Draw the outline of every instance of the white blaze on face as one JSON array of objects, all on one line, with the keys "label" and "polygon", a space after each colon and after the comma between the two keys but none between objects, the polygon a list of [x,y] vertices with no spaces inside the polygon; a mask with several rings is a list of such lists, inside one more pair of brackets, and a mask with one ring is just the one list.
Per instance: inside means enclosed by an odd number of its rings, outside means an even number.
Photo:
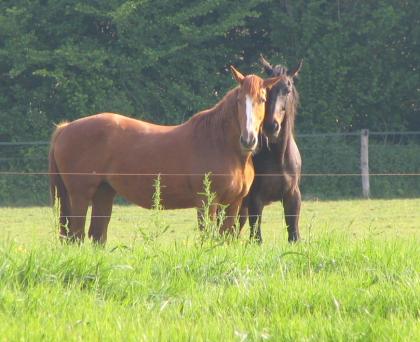
[{"label": "white blaze on face", "polygon": [[249,140],[252,135],[254,135],[253,129],[254,123],[253,103],[251,98],[249,97],[251,96],[246,95],[246,118],[247,116],[246,125],[247,139]]}]

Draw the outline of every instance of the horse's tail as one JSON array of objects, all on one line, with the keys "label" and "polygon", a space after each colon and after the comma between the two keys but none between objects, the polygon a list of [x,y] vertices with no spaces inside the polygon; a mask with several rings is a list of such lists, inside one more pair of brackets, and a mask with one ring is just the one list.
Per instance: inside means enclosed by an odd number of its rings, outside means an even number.
[{"label": "horse's tail", "polygon": [[58,125],[52,135],[50,146],[49,155],[49,166],[50,188],[52,204],[54,207],[59,206],[60,222],[60,232],[61,236],[67,236],[67,226],[70,215],[70,204],[67,190],[58,169],[55,158],[54,151],[56,140],[62,130],[68,123],[63,123]]}]

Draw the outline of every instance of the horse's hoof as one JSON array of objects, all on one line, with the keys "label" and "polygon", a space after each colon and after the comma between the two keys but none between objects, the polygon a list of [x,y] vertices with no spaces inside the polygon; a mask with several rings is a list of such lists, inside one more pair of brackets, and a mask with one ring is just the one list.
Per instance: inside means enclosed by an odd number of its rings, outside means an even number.
[{"label": "horse's hoof", "polygon": [[260,237],[250,237],[250,242],[255,243],[259,245],[261,245],[263,243],[263,239]]},{"label": "horse's hoof", "polygon": [[288,242],[291,243],[296,243],[300,241],[300,237],[299,233],[295,232],[290,232],[288,235]]}]

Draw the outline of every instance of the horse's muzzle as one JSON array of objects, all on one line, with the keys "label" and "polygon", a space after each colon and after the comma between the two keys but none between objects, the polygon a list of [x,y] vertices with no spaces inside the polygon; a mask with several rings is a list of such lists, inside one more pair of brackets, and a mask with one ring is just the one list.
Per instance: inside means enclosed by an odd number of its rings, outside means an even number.
[{"label": "horse's muzzle", "polygon": [[241,134],[240,140],[240,144],[243,150],[249,152],[254,151],[257,146],[257,138],[253,135],[251,135],[248,139],[244,139],[242,135]]},{"label": "horse's muzzle", "polygon": [[264,133],[267,137],[269,141],[273,143],[277,141],[279,137],[281,129],[281,125],[276,121],[271,124],[271,125],[264,127]]}]

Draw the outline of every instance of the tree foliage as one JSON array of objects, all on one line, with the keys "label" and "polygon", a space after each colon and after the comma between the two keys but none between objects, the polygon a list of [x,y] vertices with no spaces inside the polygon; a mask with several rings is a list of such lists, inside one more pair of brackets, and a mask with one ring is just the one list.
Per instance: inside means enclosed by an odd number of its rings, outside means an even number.
[{"label": "tree foliage", "polygon": [[420,38],[420,2],[412,0],[405,1],[391,0],[382,1],[322,0],[301,0],[289,1],[274,1],[268,6],[261,6],[263,11],[257,21],[261,32],[266,33],[267,40],[264,51],[269,56],[278,56],[279,61],[286,60],[289,64],[297,62],[298,58],[303,57],[305,61],[299,86],[302,102],[298,127],[304,131],[348,131],[363,128],[369,128],[373,130],[420,130],[419,112],[420,108],[419,94],[420,75],[419,71],[420,51],[418,45]]},{"label": "tree foliage", "polygon": [[274,63],[284,62],[291,67],[304,57],[304,65],[299,85],[302,101],[297,128],[301,131],[345,131],[367,128],[374,130],[420,130],[419,109],[419,81],[420,2],[413,0],[356,1],[346,0],[300,0],[290,1],[246,0],[238,2],[223,0],[212,1],[176,0],[115,0],[86,2],[78,0],[3,0],[0,5],[0,141],[47,139],[55,122],[69,120],[103,111],[113,111],[160,123],[180,123],[197,111],[213,105],[234,83],[227,70],[228,64],[234,64],[246,72],[260,72],[258,57],[261,52]]}]

